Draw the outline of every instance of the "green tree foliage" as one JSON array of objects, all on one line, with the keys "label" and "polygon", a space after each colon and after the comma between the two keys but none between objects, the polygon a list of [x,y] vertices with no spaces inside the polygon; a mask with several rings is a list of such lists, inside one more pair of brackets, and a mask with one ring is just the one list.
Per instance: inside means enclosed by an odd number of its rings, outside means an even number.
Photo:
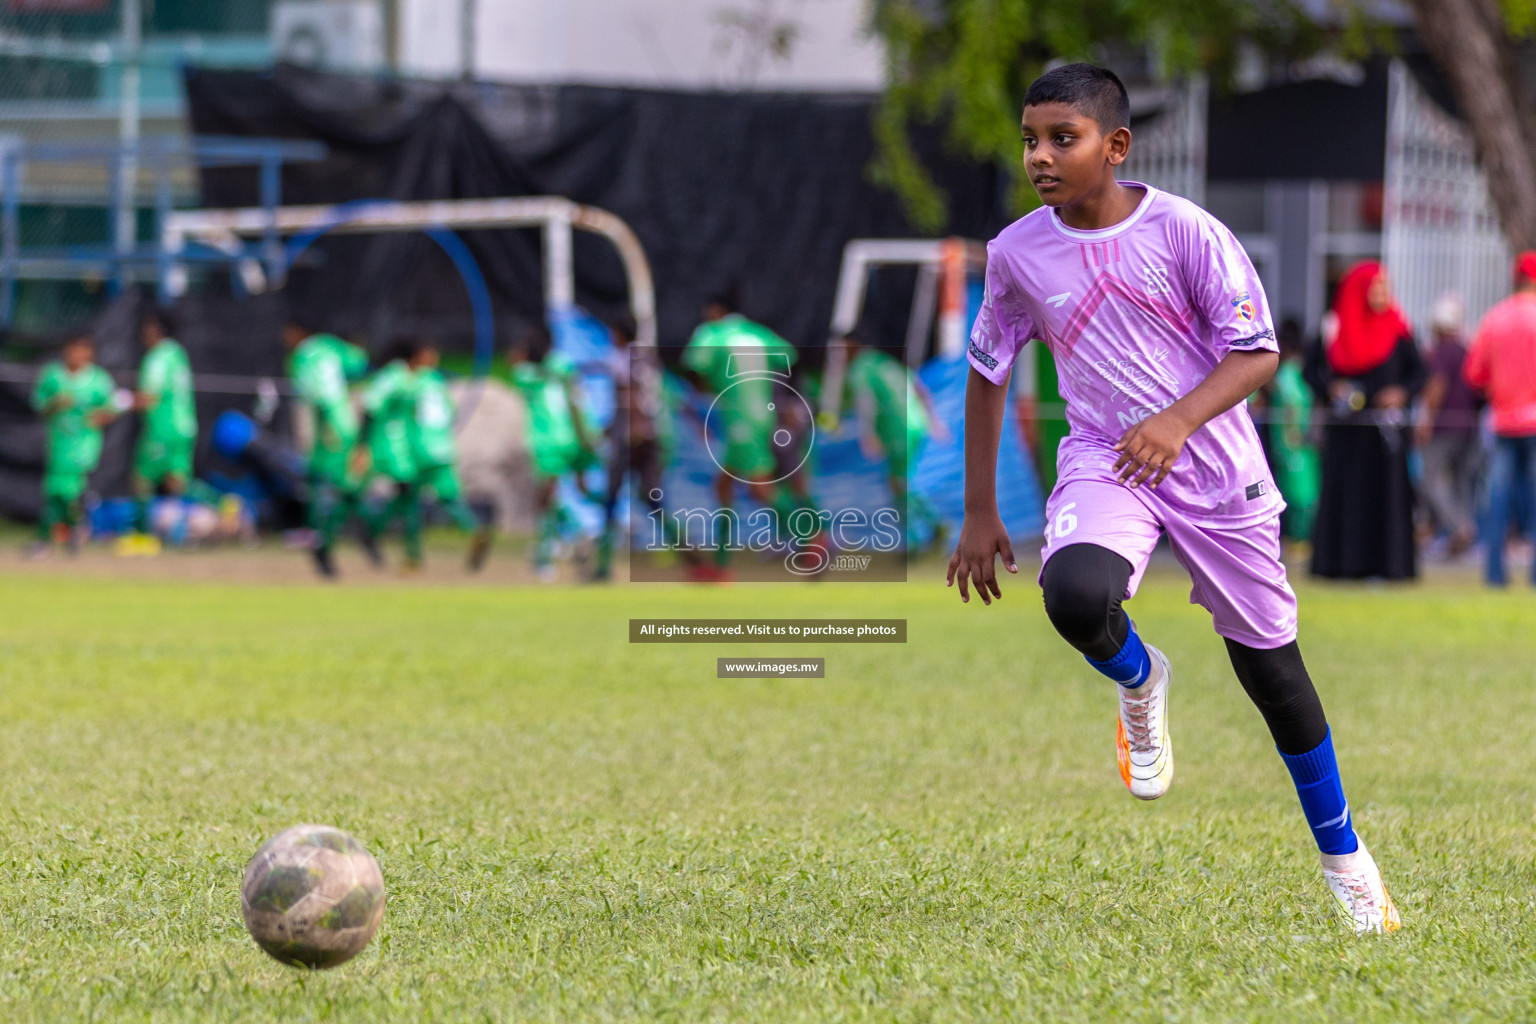
[{"label": "green tree foliage", "polygon": [[[1030,81],[1054,59],[1095,60],[1124,71],[1134,65],[1162,79],[1197,70],[1207,73],[1218,87],[1230,82],[1246,43],[1264,54],[1301,54],[1316,51],[1322,40],[1322,32],[1289,0],[985,0],[876,0],[872,25],[887,47],[888,85],[874,122],[877,150],[872,176],[899,194],[909,217],[923,230],[941,231],[947,219],[947,200],[914,152],[909,134],[913,125],[946,121],[948,142],[959,152],[974,159],[994,161],[1013,176],[1015,205],[1022,213],[1034,198],[1016,169],[1020,154],[1019,119],[1023,95]],[[1503,0],[1507,3],[1531,5],[1535,0]]]}]

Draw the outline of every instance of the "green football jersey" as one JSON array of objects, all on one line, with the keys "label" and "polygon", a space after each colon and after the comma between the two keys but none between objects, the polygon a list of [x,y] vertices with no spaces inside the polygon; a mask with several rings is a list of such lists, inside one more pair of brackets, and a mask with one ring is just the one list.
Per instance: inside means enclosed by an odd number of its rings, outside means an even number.
[{"label": "green football jersey", "polygon": [[862,348],[848,366],[848,385],[855,406],[862,414],[870,417],[876,434],[889,443],[909,437],[926,437],[930,426],[927,412],[918,394],[916,385],[908,368],[886,353],[870,348]]},{"label": "green football jersey", "polygon": [[576,369],[568,358],[558,353],[550,353],[541,364],[530,361],[519,363],[512,368],[512,382],[523,396],[528,406],[528,442],[535,451],[574,451],[580,447],[579,437],[568,399],[569,389],[573,384]]},{"label": "green football jersey", "polygon": [[184,348],[174,339],[164,339],[146,353],[140,368],[139,391],[155,396],[156,402],[144,415],[144,430],[147,435],[163,441],[192,439],[196,436],[197,425],[190,364]]},{"label": "green football jersey", "polygon": [[93,413],[111,408],[115,386],[109,374],[99,366],[89,365],[74,373],[69,372],[62,362],[54,361],[46,365],[39,376],[33,396],[34,408],[40,411],[55,399],[67,399],[67,404],[48,414],[47,451],[48,473],[53,474],[84,474],[95,469],[102,451],[102,429],[89,421]]},{"label": "green football jersey", "polygon": [[787,374],[798,357],[796,349],[770,329],[736,314],[699,325],[682,354],[682,364],[703,378],[718,397],[714,409],[726,418],[750,420],[764,429],[774,423],[773,394],[774,376],[787,384]]},{"label": "green football jersey", "polygon": [[[358,349],[330,335],[314,335],[304,341],[289,357],[289,375],[300,398],[310,407],[315,417],[316,445],[331,449],[349,447],[356,439],[358,423],[348,388],[348,380],[355,375]],[[366,367],[366,355],[362,354],[362,362]]]},{"label": "green football jersey", "polygon": [[414,441],[417,461],[423,467],[451,466],[457,462],[457,447],[454,432],[454,407],[445,379],[435,368],[417,372],[416,416]]},{"label": "green football jersey", "polygon": [[369,443],[375,469],[395,480],[411,480],[417,471],[414,454],[417,412],[417,375],[402,361],[397,360],[390,363],[375,374],[364,391],[363,405],[369,416]]}]

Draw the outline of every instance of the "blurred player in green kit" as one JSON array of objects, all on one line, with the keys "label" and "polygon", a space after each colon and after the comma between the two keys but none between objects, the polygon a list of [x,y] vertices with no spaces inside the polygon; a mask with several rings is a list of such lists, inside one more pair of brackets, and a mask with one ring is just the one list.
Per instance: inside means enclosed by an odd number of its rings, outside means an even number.
[{"label": "blurred player in green kit", "polygon": [[394,494],[380,515],[369,524],[369,532],[376,537],[383,534],[395,520],[401,522],[406,556],[404,571],[411,574],[419,571],[422,563],[420,473],[416,455],[418,378],[410,363],[412,352],[410,343],[397,343],[390,351],[381,369],[371,378],[363,393],[363,407],[366,417],[362,433],[366,437],[373,471],[393,483]]},{"label": "blurred player in green kit", "polygon": [[[363,519],[361,497],[366,481],[367,451],[359,444],[360,426],[348,383],[364,376],[369,361],[364,351],[331,334],[313,333],[293,321],[283,328],[283,342],[289,352],[288,371],[300,401],[310,413],[313,428],[308,469],[311,492],[309,506],[310,525],[315,532],[313,555],[317,569],[324,577],[336,576],[333,544],[343,526],[353,518]],[[383,564],[367,523],[364,519],[363,545],[373,565]]]},{"label": "blurred player in green kit", "polygon": [[867,457],[885,459],[891,493],[906,526],[919,522],[936,532],[941,520],[930,504],[910,487],[909,476],[931,434],[945,428],[934,412],[925,389],[905,365],[881,350],[865,345],[857,332],[844,339],[849,354],[847,385],[860,425],[862,450]]},{"label": "blurred player in green kit", "polygon": [[102,428],[132,401],[116,402],[114,381],[94,361],[94,341],[83,334],[67,341],[59,360],[44,365],[33,393],[33,406],[47,421],[46,467],[43,483],[43,505],[38,539],[31,550],[35,556],[46,553],[51,542],[76,550],[80,539],[81,504],[89,475],[98,466],[103,444]]},{"label": "blurred player in green kit", "polygon": [[416,379],[416,412],[413,434],[413,448],[422,494],[433,496],[453,523],[471,536],[467,565],[471,572],[480,571],[488,557],[492,540],[492,529],[488,516],[482,521],[465,500],[458,470],[458,450],[454,430],[455,411],[449,389],[439,369],[440,352],[430,340],[414,339],[407,346],[409,362]]},{"label": "blurred player in green kit", "polygon": [[536,502],[540,517],[538,538],[534,549],[534,566],[541,580],[554,580],[553,552],[568,514],[559,501],[557,489],[561,478],[573,474],[581,488],[580,473],[600,464],[593,439],[582,415],[576,397],[576,367],[566,356],[553,351],[549,330],[539,325],[523,333],[509,354],[512,382],[525,400],[528,410],[528,440],[536,487]]},{"label": "blurred player in green kit", "polygon": [[197,425],[190,364],[184,348],[173,336],[174,330],[167,314],[153,311],[141,324],[141,339],[145,348],[134,407],[144,415],[132,470],[132,487],[135,504],[134,532],[121,538],[116,549],[121,555],[158,554],[161,542],[149,531],[149,509],[157,491],[172,496],[185,495],[192,480],[192,465],[197,433]]},{"label": "blurred player in green kit", "polygon": [[[733,509],[736,483],[743,483],[754,499],[775,511],[780,522],[805,541],[819,532],[819,522],[807,495],[797,492],[797,477],[781,474],[773,440],[782,423],[775,396],[776,383],[787,388],[791,369],[798,356],[796,349],[770,329],[739,314],[735,289],[728,289],[706,303],[703,323],[698,327],[681,355],[681,366],[696,384],[715,397],[705,428],[710,451],[720,471],[716,477],[716,497],[721,509]],[[727,580],[731,537],[722,530],[715,539],[716,579]],[[809,517],[795,514],[808,509]]]}]

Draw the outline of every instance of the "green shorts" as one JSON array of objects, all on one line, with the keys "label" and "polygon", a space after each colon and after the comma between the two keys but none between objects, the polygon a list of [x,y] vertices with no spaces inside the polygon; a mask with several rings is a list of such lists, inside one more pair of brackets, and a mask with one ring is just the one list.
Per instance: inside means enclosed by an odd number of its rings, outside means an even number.
[{"label": "green shorts", "polygon": [[372,471],[398,484],[412,484],[420,482],[419,478],[423,475],[423,470],[408,456],[387,450],[373,452]]},{"label": "green shorts", "polygon": [[80,500],[87,486],[88,473],[76,471],[64,471],[51,469],[44,475],[43,492],[45,498],[67,502],[74,502]]},{"label": "green shorts", "polygon": [[541,481],[583,471],[601,464],[597,454],[579,446],[545,446],[535,443],[531,450],[531,458],[535,477]]},{"label": "green shorts", "polygon": [[879,435],[879,442],[885,454],[889,477],[905,479],[918,461],[927,440],[927,433],[923,431],[904,431],[900,433],[884,434]]},{"label": "green shorts", "polygon": [[773,477],[777,474],[772,439],[777,423],[771,420],[728,417],[723,418],[721,429],[723,436],[712,440],[710,450],[724,470],[733,476],[747,480]]},{"label": "green shorts", "polygon": [[175,477],[187,482],[191,479],[195,438],[173,438],[163,439],[147,436],[141,439],[135,453],[133,468],[134,476],[153,485],[157,485],[168,478]]},{"label": "green shorts", "polygon": [[421,472],[418,483],[425,490],[430,490],[439,501],[446,503],[457,501],[462,496],[462,486],[455,466],[447,464],[425,467]]},{"label": "green shorts", "polygon": [[324,483],[347,493],[361,489],[365,481],[352,472],[350,463],[353,446],[349,444],[341,448],[333,448],[316,444],[310,455],[308,473],[311,480]]}]

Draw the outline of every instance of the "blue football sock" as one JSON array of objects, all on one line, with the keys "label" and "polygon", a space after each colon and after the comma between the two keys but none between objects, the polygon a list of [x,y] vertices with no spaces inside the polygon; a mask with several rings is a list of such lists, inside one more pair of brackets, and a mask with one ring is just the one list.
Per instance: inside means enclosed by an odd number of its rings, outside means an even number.
[{"label": "blue football sock", "polygon": [[1304,814],[1322,853],[1334,855],[1353,853],[1359,847],[1337,768],[1330,729],[1324,740],[1313,750],[1297,755],[1280,754],[1292,776]]},{"label": "blue football sock", "polygon": [[1102,661],[1084,657],[1093,668],[1122,686],[1129,688],[1138,687],[1149,678],[1151,671],[1151,659],[1132,624],[1125,642],[1120,651],[1112,658]]}]

